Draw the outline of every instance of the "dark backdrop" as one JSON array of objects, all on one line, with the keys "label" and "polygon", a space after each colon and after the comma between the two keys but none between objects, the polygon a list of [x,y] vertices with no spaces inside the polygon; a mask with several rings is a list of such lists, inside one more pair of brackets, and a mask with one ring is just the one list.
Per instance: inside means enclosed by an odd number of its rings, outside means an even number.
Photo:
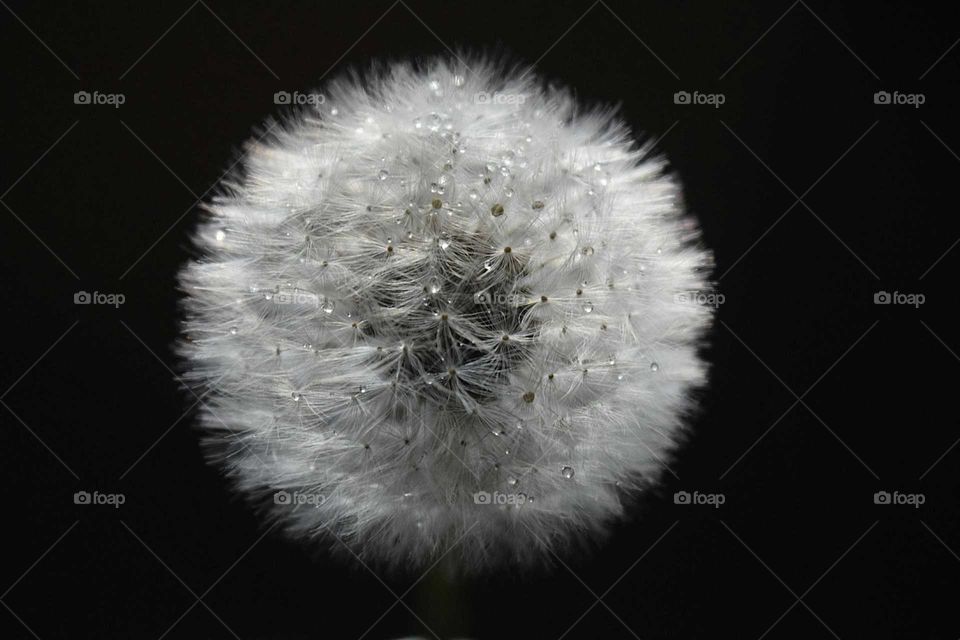
[{"label": "dark backdrop", "polygon": [[[274,92],[312,89],[321,77],[376,58],[445,53],[459,45],[509,53],[595,102],[616,102],[635,130],[659,139],[716,254],[721,305],[711,339],[712,379],[691,439],[655,494],[597,552],[546,574],[522,576],[509,569],[464,586],[472,611],[458,632],[477,638],[955,638],[959,635],[960,539],[956,394],[960,337],[955,317],[943,313],[957,294],[949,283],[960,262],[956,191],[960,169],[957,100],[960,22],[940,9],[880,1],[844,7],[831,2],[636,2],[284,3],[31,3],[3,0],[0,16],[4,79],[0,226],[4,308],[2,440],[6,543],[0,583],[0,626],[8,638],[391,638],[445,629],[443,606],[401,595],[416,578],[380,578],[364,569],[308,554],[264,529],[203,461],[192,426],[194,398],[177,388],[171,345],[178,335],[175,282],[202,199],[230,164],[251,127],[275,111]],[[74,504],[74,492],[94,490],[126,497],[121,507]],[[73,304],[80,290],[124,294],[122,307]],[[674,504],[676,491],[723,494],[721,508]],[[77,91],[123,94],[123,106],[74,104]],[[722,107],[674,103],[678,91],[724,95]],[[924,294],[924,305],[874,304],[879,291]],[[924,97],[923,105],[875,103],[879,91]],[[880,491],[923,502],[921,506],[874,503]]]}]

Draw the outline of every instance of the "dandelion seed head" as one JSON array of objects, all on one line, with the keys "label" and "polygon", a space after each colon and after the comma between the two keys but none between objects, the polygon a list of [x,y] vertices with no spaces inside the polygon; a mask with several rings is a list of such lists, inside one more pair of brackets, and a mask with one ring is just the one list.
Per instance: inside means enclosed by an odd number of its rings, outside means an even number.
[{"label": "dandelion seed head", "polygon": [[706,368],[698,352],[712,309],[678,300],[678,293],[709,290],[710,253],[699,245],[695,224],[683,213],[678,186],[649,146],[637,145],[626,126],[607,111],[580,110],[569,92],[495,64],[438,59],[422,65],[394,64],[330,83],[321,103],[291,114],[246,145],[240,172],[226,181],[195,234],[200,255],[183,269],[186,380],[208,389],[199,417],[212,460],[289,535],[316,545],[347,546],[363,560],[413,570],[450,551],[466,570],[507,562],[533,563],[602,532],[623,512],[625,496],[656,481],[669,459]]}]

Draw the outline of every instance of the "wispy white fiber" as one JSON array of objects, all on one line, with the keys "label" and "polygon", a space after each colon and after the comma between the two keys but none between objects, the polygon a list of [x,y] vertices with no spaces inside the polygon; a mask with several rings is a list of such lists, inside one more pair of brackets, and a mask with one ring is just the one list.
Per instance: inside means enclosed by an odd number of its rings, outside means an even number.
[{"label": "wispy white fiber", "polygon": [[273,124],[269,135],[246,146],[240,172],[226,180],[195,235],[199,256],[183,270],[186,377],[206,391],[200,420],[211,459],[291,536],[325,548],[350,548],[365,561],[412,570],[451,550],[465,569],[542,560],[580,541],[594,539],[623,511],[624,498],[658,481],[691,408],[690,392],[705,381],[705,364],[697,353],[713,313],[692,293],[709,291],[710,254],[698,244],[697,224],[684,214],[679,187],[649,146],[639,145],[611,111],[580,109],[569,92],[494,63],[436,60],[420,65],[390,64],[331,83],[315,104]]}]

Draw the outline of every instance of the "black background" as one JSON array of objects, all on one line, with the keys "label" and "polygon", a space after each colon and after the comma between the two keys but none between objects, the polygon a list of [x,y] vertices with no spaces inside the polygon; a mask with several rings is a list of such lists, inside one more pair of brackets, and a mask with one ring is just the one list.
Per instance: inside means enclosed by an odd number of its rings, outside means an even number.
[{"label": "black background", "polygon": [[[272,112],[275,91],[309,90],[324,76],[373,59],[439,54],[462,45],[510,55],[575,88],[585,102],[618,103],[634,130],[659,139],[716,254],[720,291],[725,295],[711,339],[712,380],[691,437],[663,484],[595,553],[544,574],[522,576],[509,568],[463,586],[471,609],[452,632],[472,638],[956,638],[960,633],[960,534],[956,395],[960,342],[956,322],[944,312],[957,293],[948,283],[960,260],[956,191],[960,168],[957,110],[960,22],[936,8],[881,2],[844,6],[823,2],[620,2],[321,3],[25,3],[7,1],[0,13],[3,61],[2,297],[5,317],[2,434],[6,542],[0,582],[3,637],[244,638],[397,638],[405,634],[446,634],[443,605],[404,592],[418,576],[380,578],[364,568],[310,554],[266,530],[204,462],[192,428],[194,398],[177,388],[171,346],[178,335],[175,280],[201,200],[234,159],[240,143]],[[124,293],[123,307],[73,305],[78,290]],[[723,507],[675,505],[674,491],[722,492]],[[79,490],[124,493],[123,507],[74,505]],[[922,307],[873,304],[880,290],[925,294]],[[73,104],[74,92],[124,93],[122,107]],[[680,90],[724,94],[721,108],[673,103]],[[924,494],[922,507],[873,504],[875,491]],[[875,91],[924,94],[922,107],[874,104]]]}]

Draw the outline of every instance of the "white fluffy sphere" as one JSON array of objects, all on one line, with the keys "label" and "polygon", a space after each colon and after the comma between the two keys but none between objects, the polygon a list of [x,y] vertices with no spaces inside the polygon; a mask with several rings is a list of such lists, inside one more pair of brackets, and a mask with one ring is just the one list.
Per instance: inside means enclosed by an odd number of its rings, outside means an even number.
[{"label": "white fluffy sphere", "polygon": [[569,92],[490,63],[435,60],[421,66],[396,64],[335,82],[245,150],[241,171],[223,184],[196,236],[200,256],[182,271],[188,380],[207,389],[200,417],[211,455],[243,493],[268,505],[269,514],[293,537],[342,542],[365,560],[411,569],[455,548],[464,568],[549,558],[551,551],[599,533],[622,511],[622,499],[658,479],[691,407],[690,391],[705,380],[705,365],[697,353],[712,314],[696,295],[709,290],[710,253],[697,245],[697,225],[684,216],[678,187],[648,146],[637,146],[625,125],[607,111],[579,109]]}]

